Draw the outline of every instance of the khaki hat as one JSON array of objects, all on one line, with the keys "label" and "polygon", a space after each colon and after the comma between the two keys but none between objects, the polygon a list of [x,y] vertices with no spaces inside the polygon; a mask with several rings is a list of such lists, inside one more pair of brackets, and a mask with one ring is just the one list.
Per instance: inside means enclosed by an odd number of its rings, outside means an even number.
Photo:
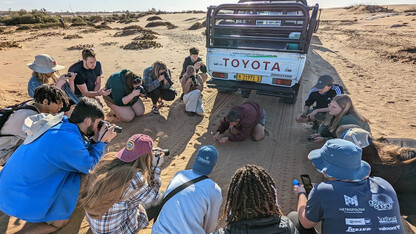
[{"label": "khaki hat", "polygon": [[42,54],[35,56],[35,61],[26,65],[32,70],[36,72],[45,74],[48,73],[54,72],[61,69],[65,68],[65,66],[59,65],[57,64],[55,59],[52,57],[46,54]]},{"label": "khaki hat", "polygon": [[371,133],[361,128],[352,128],[345,131],[341,134],[340,138],[351,142],[361,148],[365,148],[365,147],[369,146],[372,141],[373,137],[372,137]]},{"label": "khaki hat", "polygon": [[62,121],[64,113],[65,112],[61,112],[56,115],[48,114],[43,113],[27,117],[24,121],[24,123],[22,127],[22,129],[27,135],[26,140],[25,138],[24,145],[29,144],[37,139],[46,132],[46,131]]}]

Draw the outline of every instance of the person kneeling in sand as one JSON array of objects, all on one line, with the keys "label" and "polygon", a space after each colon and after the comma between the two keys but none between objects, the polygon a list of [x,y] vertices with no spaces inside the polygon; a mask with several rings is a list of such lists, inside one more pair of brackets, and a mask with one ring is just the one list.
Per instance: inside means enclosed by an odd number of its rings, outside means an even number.
[{"label": "person kneeling in sand", "polygon": [[185,110],[187,114],[191,117],[195,115],[195,114],[202,115],[204,114],[204,109],[202,99],[203,83],[207,80],[202,79],[202,77],[196,73],[195,66],[189,65],[186,70],[186,72],[181,79],[181,83],[184,96],[183,95],[183,100],[186,106]]},{"label": "person kneeling in sand", "polygon": [[[255,141],[259,141],[263,139],[265,135],[265,129],[266,113],[264,109],[257,103],[253,102],[247,102],[243,104],[232,108],[227,115],[221,122],[220,125],[217,129],[216,133],[213,137],[213,140],[223,144],[227,143],[228,141],[232,141],[236,142],[245,140],[251,135]],[[227,136],[220,138],[220,135],[228,129],[229,131],[229,136]]]},{"label": "person kneeling in sand", "polygon": [[142,205],[152,202],[157,198],[161,184],[161,180],[160,176],[162,163],[164,158],[164,154],[160,149],[152,150],[153,145],[153,141],[150,136],[141,134],[134,134],[128,141],[125,147],[117,153],[113,152],[107,153],[88,176],[80,191],[80,201],[86,212],[86,218],[93,233],[136,233],[149,224],[146,212]]},{"label": "person kneeling in sand", "polygon": [[182,78],[186,71],[188,66],[190,65],[194,66],[195,69],[197,74],[201,76],[203,80],[207,80],[209,76],[207,72],[207,68],[205,64],[204,64],[202,60],[199,56],[199,49],[195,47],[191,47],[189,51],[190,52],[190,56],[186,57],[183,63],[183,67],[180,76],[180,78]]},{"label": "person kneeling in sand", "polygon": [[136,116],[141,116],[144,114],[145,108],[140,98],[146,96],[146,92],[142,86],[142,78],[130,71],[125,69],[120,72],[115,73],[110,76],[106,83],[105,87],[106,91],[111,89],[111,93],[107,96],[103,96],[104,100],[109,107],[120,120],[124,122],[129,122],[133,120]]},{"label": "person kneeling in sand", "polygon": [[25,141],[12,155],[0,173],[0,210],[6,214],[28,222],[23,228],[21,232],[30,231],[34,233],[51,233],[64,226],[68,221],[76,205],[81,182],[81,174],[87,174],[98,162],[104,152],[105,146],[117,135],[114,131],[115,126],[109,126],[105,124],[99,129],[99,122],[104,119],[104,111],[95,99],[87,98],[81,98],[72,113],[69,119],[62,114],[42,116],[43,114],[28,117],[25,121],[28,135]]}]

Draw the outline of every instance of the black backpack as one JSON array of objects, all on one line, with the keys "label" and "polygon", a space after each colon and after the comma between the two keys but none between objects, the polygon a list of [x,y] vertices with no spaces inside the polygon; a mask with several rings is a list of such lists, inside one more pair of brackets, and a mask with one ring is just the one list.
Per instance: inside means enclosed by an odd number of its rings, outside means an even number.
[{"label": "black backpack", "polygon": [[13,114],[15,111],[23,109],[29,109],[39,113],[38,109],[35,106],[31,105],[26,105],[29,101],[33,101],[32,100],[28,100],[28,101],[14,105],[6,107],[2,109],[0,109],[0,137],[5,136],[14,136],[10,134],[1,134],[1,130],[3,126],[9,118],[11,114]]}]

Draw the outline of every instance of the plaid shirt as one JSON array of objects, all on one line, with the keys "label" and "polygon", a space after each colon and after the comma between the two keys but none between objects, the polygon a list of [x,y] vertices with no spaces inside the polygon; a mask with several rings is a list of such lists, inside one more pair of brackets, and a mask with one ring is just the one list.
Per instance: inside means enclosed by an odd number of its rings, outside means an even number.
[{"label": "plaid shirt", "polygon": [[[153,67],[149,67],[145,69],[143,73],[143,85],[147,92],[151,92],[156,89],[160,87],[161,87],[164,89],[168,89],[172,86],[168,83],[165,84],[163,81],[161,86],[161,82],[158,81],[156,77],[155,80],[152,75],[153,71]],[[167,72],[171,78],[172,79],[171,73],[169,69],[168,70]]]},{"label": "plaid shirt", "polygon": [[143,208],[141,204],[145,204],[154,201],[157,197],[161,182],[160,175],[161,169],[158,167],[153,167],[154,171],[154,180],[150,182],[154,184],[153,188],[145,181],[141,172],[138,172],[135,177],[131,182],[129,186],[123,194],[121,201],[116,203],[99,219],[93,219],[86,213],[87,220],[93,233],[101,233],[105,234],[114,233],[136,233],[140,230],[148,225],[148,220],[145,209]]}]

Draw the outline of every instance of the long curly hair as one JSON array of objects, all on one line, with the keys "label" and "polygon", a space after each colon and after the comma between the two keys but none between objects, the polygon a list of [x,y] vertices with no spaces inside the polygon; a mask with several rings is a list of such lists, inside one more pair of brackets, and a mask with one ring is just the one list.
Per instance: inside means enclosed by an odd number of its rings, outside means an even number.
[{"label": "long curly hair", "polygon": [[32,72],[32,76],[33,76],[37,77],[39,81],[43,84],[55,85],[60,75],[59,71],[55,71],[50,77],[48,74],[36,72]]},{"label": "long curly hair", "polygon": [[236,171],[230,183],[224,211],[222,218],[226,217],[226,222],[229,223],[247,219],[258,218],[273,216],[277,218],[281,217],[283,215],[277,203],[277,195],[275,183],[269,174],[262,167],[250,164],[248,164]]},{"label": "long curly hair", "polygon": [[339,95],[333,98],[332,101],[336,102],[340,107],[343,110],[337,116],[331,115],[330,114],[327,120],[326,120],[324,124],[329,127],[329,129],[331,133],[335,133],[339,123],[344,116],[347,115],[351,115],[364,122],[369,122],[368,119],[367,119],[360,114],[358,112],[355,108],[350,97],[348,95],[342,94],[344,95]]}]

